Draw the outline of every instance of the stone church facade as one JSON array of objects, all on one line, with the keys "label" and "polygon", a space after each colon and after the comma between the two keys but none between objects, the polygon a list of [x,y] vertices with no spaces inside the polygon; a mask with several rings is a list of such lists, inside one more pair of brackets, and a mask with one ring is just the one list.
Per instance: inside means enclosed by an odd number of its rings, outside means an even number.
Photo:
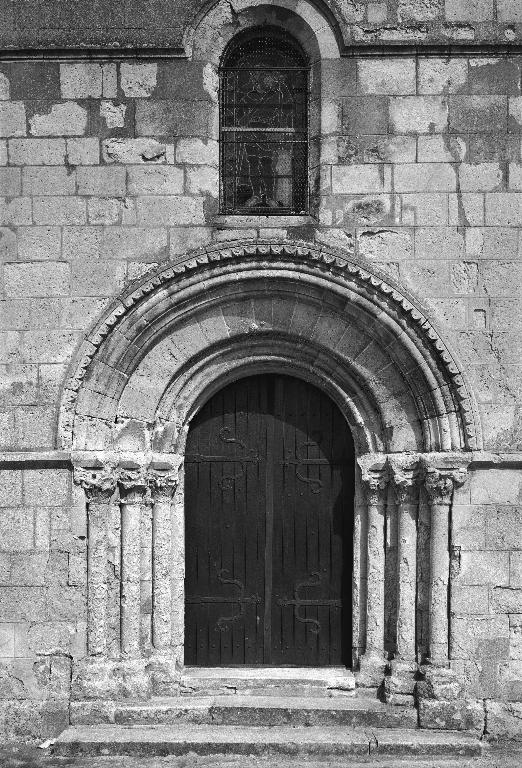
[{"label": "stone church facade", "polygon": [[[7,739],[55,736],[72,722],[106,722],[118,701],[178,695],[186,658],[185,513],[190,500],[185,457],[192,422],[206,402],[235,381],[269,374],[302,380],[329,397],[353,438],[354,489],[350,503],[350,593],[342,608],[350,613],[349,661],[358,688],[371,689],[392,706],[416,705],[421,728],[470,730],[491,738],[520,738],[522,710],[522,392],[520,384],[522,284],[522,10],[517,0],[407,0],[375,2],[340,0],[256,0],[93,3],[0,1],[0,187],[1,323],[0,584],[0,734]],[[238,39],[269,34],[293,40],[307,63],[305,200],[278,213],[268,201],[227,205],[222,59]],[[311,495],[323,482],[305,475]]]}]

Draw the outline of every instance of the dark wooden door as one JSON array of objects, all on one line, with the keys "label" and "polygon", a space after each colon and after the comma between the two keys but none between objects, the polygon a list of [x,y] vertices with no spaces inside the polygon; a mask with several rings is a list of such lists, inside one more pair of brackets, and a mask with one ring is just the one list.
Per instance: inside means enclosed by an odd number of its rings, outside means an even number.
[{"label": "dark wooden door", "polygon": [[186,558],[185,661],[186,665],[219,666],[262,664],[312,666],[349,665],[351,656],[351,598],[354,454],[352,436],[336,405],[324,393],[306,382],[288,376],[264,375],[241,379],[215,394],[194,418],[188,435],[185,465]]}]

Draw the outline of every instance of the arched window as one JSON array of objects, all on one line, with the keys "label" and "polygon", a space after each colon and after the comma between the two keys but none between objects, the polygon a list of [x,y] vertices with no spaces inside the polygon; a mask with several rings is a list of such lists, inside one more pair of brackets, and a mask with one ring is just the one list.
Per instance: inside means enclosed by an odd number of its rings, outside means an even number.
[{"label": "arched window", "polygon": [[307,124],[308,102],[308,60],[298,43],[287,33],[269,26],[255,29],[235,38],[225,52],[220,70],[221,84],[220,126],[221,164],[221,212],[228,214],[302,214],[308,211],[308,141]]}]

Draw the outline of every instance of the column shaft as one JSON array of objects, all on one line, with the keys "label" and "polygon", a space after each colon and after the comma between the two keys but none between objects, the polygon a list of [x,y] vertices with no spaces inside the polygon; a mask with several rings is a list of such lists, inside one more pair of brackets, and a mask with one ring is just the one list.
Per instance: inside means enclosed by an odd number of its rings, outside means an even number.
[{"label": "column shaft", "polygon": [[153,490],[152,543],[152,634],[153,646],[157,652],[166,653],[170,649],[172,636],[172,497],[177,485],[177,475],[165,475],[155,472],[151,477],[151,483]]},{"label": "column shaft", "polygon": [[431,662],[445,664],[448,659],[449,626],[448,621],[448,594],[450,558],[449,553],[449,504],[432,504],[431,511],[430,566],[430,592],[429,601],[430,635],[429,649]]},{"label": "column shaft", "polygon": [[417,559],[416,555],[417,537],[416,523],[417,513],[417,504],[403,499],[398,502],[398,553],[397,558],[398,566],[397,623],[397,656],[406,661],[415,661],[416,655],[416,583]]},{"label": "column shaft", "polygon": [[385,504],[383,500],[376,503],[368,503],[367,572],[367,617],[366,640],[366,652],[380,656],[384,656],[384,569],[385,565],[384,550],[384,520]]},{"label": "column shaft", "polygon": [[140,539],[141,504],[136,499],[121,502],[121,558],[121,650],[124,655],[130,657],[138,657],[140,649],[140,568],[141,562]]}]

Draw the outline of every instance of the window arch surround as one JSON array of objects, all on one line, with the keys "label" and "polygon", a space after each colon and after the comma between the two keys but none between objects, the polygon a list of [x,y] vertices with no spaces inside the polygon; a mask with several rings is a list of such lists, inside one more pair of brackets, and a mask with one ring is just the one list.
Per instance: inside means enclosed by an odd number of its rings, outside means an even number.
[{"label": "window arch surround", "polygon": [[271,25],[264,25],[244,31],[231,40],[224,52],[219,69],[220,81],[220,207],[223,214],[275,215],[308,213],[308,151],[309,59],[297,40],[285,30]]}]

